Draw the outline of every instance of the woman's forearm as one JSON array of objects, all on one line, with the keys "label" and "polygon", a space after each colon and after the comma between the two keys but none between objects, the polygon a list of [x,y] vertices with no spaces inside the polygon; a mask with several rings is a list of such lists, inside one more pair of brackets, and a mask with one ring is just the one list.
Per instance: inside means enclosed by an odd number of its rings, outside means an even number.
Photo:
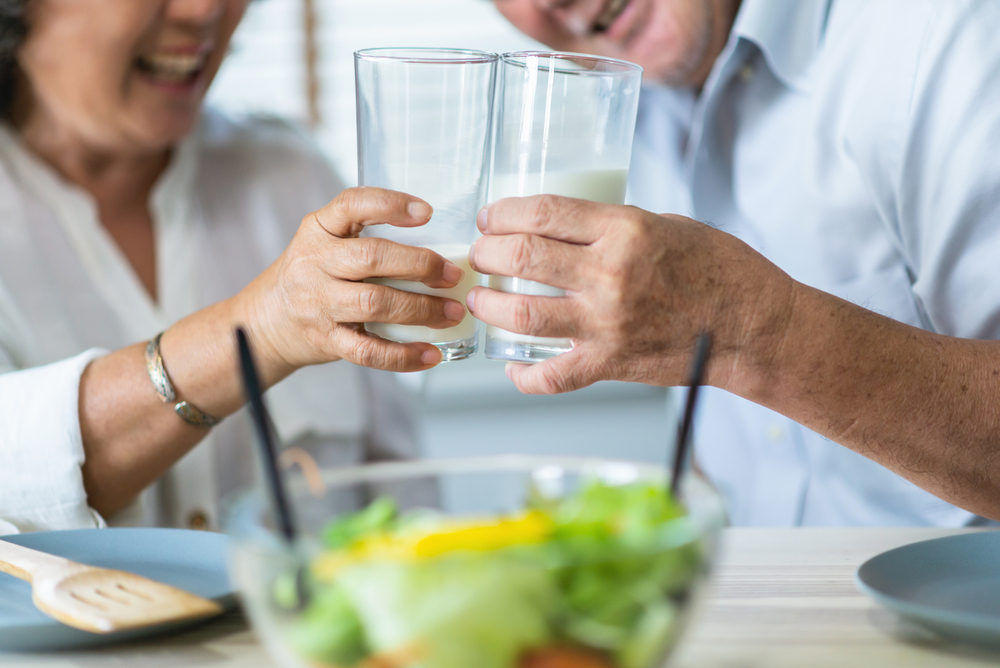
[{"label": "woman's forearm", "polygon": [[[145,487],[157,479],[207,435],[208,429],[190,426],[173,411],[174,402],[162,403],[147,374],[144,355],[145,343],[138,343],[91,362],[81,377],[79,396],[79,415],[85,455],[83,474],[89,505],[105,516],[123,508]],[[232,328],[239,321],[230,299],[200,311],[172,326],[161,339],[161,352],[168,374],[180,401],[187,401],[213,416],[224,417],[238,409],[243,403]],[[281,379],[272,373],[266,380],[271,385]]]},{"label": "woman's forearm", "polygon": [[[243,324],[255,349],[262,386],[267,389],[300,367],[345,359],[365,366],[394,371],[422,371],[440,362],[441,352],[430,343],[393,343],[365,333],[363,322],[384,322],[444,328],[453,326],[465,316],[465,308],[454,300],[396,290],[362,282],[369,277],[385,277],[419,281],[431,287],[452,287],[461,280],[462,270],[431,250],[394,244],[383,239],[357,238],[364,225],[382,223],[412,227],[426,223],[433,211],[425,202],[401,193],[371,188],[345,190],[327,206],[304,219],[294,240],[279,258],[236,296],[195,313],[170,327],[161,338],[160,351],[178,401],[187,401],[209,415],[222,418],[236,411],[244,402],[233,328]],[[208,430],[189,425],[174,412],[173,403],[162,403],[147,374],[143,342],[94,360],[82,374],[79,392],[79,414],[85,457],[83,476],[90,506],[106,516],[124,507],[146,486],[158,478],[205,436]]]},{"label": "woman's forearm", "polygon": [[729,390],[783,414],[838,443],[876,461],[945,500],[982,515],[1000,519],[1000,342],[968,340],[931,333],[896,321],[804,285],[796,284],[793,310],[778,347],[767,351],[763,359],[748,356],[732,376]]}]

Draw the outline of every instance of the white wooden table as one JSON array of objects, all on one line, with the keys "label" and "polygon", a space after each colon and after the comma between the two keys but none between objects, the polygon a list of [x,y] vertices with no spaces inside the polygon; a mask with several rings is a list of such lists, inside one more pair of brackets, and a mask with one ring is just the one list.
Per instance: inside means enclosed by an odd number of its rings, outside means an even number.
[{"label": "white wooden table", "polygon": [[[858,668],[909,667],[953,668],[1000,664],[1000,655],[945,644],[908,625],[864,596],[853,583],[856,569],[865,560],[881,551],[912,542],[953,534],[962,531],[927,529],[728,529],[724,538],[723,554],[708,599],[674,658],[671,668],[843,667]],[[164,639],[104,649],[56,654],[22,655],[0,654],[0,666],[43,668],[107,667],[150,668],[274,668],[238,613],[233,613],[192,632]]]}]

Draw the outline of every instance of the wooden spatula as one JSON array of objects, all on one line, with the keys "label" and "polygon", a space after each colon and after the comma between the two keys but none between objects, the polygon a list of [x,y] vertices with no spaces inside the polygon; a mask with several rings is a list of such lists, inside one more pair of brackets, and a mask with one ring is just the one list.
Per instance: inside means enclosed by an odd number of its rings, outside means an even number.
[{"label": "wooden spatula", "polygon": [[40,610],[67,625],[93,633],[103,633],[215,615],[223,611],[216,603],[174,587],[126,572],[90,566],[0,540],[0,570],[31,583],[34,603]]}]

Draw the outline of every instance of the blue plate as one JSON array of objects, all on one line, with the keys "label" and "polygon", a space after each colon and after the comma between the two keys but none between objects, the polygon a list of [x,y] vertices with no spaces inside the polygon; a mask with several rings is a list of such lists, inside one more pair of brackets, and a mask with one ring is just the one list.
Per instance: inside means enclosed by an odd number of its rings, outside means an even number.
[{"label": "blue plate", "polygon": [[[127,571],[175,586],[217,602],[226,610],[236,607],[235,591],[228,578],[226,569],[227,539],[223,534],[172,529],[138,528],[111,528],[29,533],[0,537],[3,540],[91,565]],[[32,602],[30,584],[0,572],[0,652],[66,649],[100,645],[165,633],[200,623],[204,620],[182,622],[106,634],[92,634],[66,626],[39,611]]]},{"label": "blue plate", "polygon": [[857,579],[862,590],[879,602],[920,625],[949,639],[1000,648],[1000,531],[957,535],[925,541],[887,551],[865,562],[858,570]]}]

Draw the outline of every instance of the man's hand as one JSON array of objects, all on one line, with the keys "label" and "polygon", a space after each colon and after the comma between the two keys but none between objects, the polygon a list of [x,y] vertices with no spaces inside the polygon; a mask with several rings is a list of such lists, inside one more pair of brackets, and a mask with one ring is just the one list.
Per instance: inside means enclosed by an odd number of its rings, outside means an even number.
[{"label": "man's hand", "polygon": [[546,195],[499,200],[480,212],[477,223],[485,235],[474,246],[469,259],[477,271],[534,280],[567,290],[566,297],[541,297],[506,294],[480,287],[470,292],[467,303],[474,315],[489,324],[528,335],[572,338],[574,350],[533,366],[510,364],[506,371],[521,392],[549,394],[574,390],[601,380],[624,380],[659,385],[683,385],[694,340],[701,330],[713,332],[713,358],[707,378],[709,384],[726,387],[745,365],[765,366],[780,346],[791,315],[795,284],[786,274],[737,238],[681,216],[655,215],[633,207],[600,204]]}]

